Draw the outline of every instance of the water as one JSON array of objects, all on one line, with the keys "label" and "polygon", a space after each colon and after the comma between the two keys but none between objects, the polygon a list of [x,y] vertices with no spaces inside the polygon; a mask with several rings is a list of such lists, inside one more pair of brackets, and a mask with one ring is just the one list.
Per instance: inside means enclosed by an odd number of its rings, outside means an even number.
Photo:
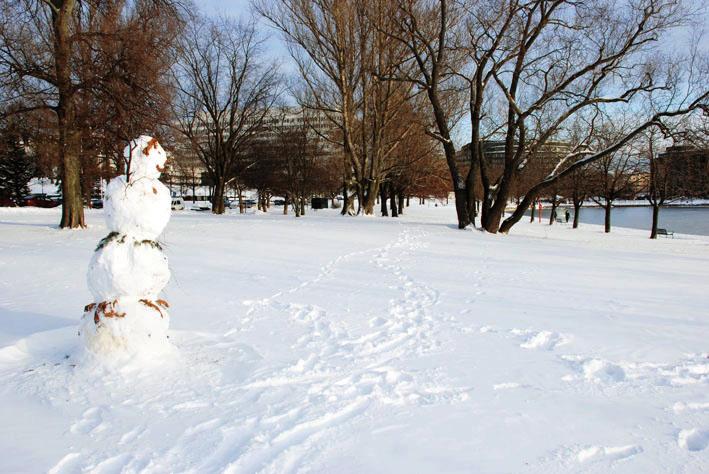
[{"label": "water", "polygon": [[[709,236],[709,207],[667,207],[660,210],[658,227],[678,233],[692,234]],[[639,229],[650,230],[652,221],[652,208],[647,206],[641,207],[614,207],[611,214],[611,227],[625,227]],[[580,223],[604,225],[604,209],[597,207],[582,207],[580,213]],[[549,214],[549,209],[543,209],[543,222],[548,222]],[[563,222],[565,208],[560,208],[556,213]],[[573,218],[573,208],[569,208],[571,216],[570,223]],[[539,218],[536,214],[535,220]],[[527,212],[527,220],[529,215]]]}]

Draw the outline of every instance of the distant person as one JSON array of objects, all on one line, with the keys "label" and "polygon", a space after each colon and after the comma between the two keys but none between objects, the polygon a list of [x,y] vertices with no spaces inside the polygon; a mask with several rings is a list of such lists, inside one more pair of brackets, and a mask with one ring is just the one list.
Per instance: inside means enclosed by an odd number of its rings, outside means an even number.
[{"label": "distant person", "polygon": [[551,221],[556,222],[558,221],[558,215],[556,210],[554,210],[553,213],[553,220]]},{"label": "distant person", "polygon": [[568,209],[566,209],[565,212],[565,222],[568,223],[570,218],[570,213]]}]

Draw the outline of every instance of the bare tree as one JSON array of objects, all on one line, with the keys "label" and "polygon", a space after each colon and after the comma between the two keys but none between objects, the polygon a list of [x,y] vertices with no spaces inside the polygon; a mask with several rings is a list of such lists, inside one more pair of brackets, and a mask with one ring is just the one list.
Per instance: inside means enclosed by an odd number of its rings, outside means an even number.
[{"label": "bare tree", "polygon": [[85,227],[80,184],[80,163],[76,148],[78,144],[74,124],[74,98],[81,85],[76,83],[72,74],[76,67],[72,52],[78,33],[74,19],[79,5],[75,0],[18,0],[5,5],[0,30],[0,76],[3,80],[3,87],[12,92],[11,99],[21,105],[15,112],[28,112],[39,109],[50,110],[56,114],[58,137],[58,149],[61,160],[63,209],[60,227],[67,228]]},{"label": "bare tree", "polygon": [[224,213],[224,196],[227,185],[240,172],[251,142],[265,127],[265,121],[280,93],[280,78],[277,66],[265,60],[263,53],[263,39],[259,36],[254,22],[238,23],[228,19],[213,21],[196,17],[189,26],[180,49],[180,56],[175,68],[175,79],[179,90],[174,104],[177,130],[183,134],[206,169],[214,185],[212,212],[218,214]]},{"label": "bare tree", "polygon": [[[670,125],[674,118],[707,108],[707,86],[692,87],[671,73],[671,66],[653,61],[659,42],[668,31],[683,24],[693,14],[677,0],[644,0],[632,2],[575,2],[567,0],[495,0],[469,1],[397,0],[399,33],[391,37],[406,44],[411,52],[411,60],[419,65],[419,75],[412,78],[428,95],[436,121],[437,133],[444,146],[456,195],[459,227],[465,227],[469,222],[472,177],[463,178],[454,163],[455,151],[447,118],[451,111],[441,104],[441,83],[449,74],[464,78],[469,90],[470,116],[472,126],[471,165],[479,164],[483,189],[482,225],[489,232],[508,232],[540,194],[560,179],[591,162],[614,153],[647,128]],[[520,171],[535,161],[549,141],[567,138],[568,124],[577,116],[600,108],[608,114],[637,108],[640,102],[657,91],[670,91],[674,98],[648,114],[638,116],[635,126],[616,142],[601,149],[588,147],[588,139],[574,144],[548,175],[528,188],[511,216],[502,221],[502,213],[507,205]],[[485,134],[500,137],[505,143],[504,170],[496,180],[490,179],[482,145]],[[466,60],[460,65],[456,53],[464,51]],[[498,100],[504,104],[501,111],[495,105]]]},{"label": "bare tree", "polygon": [[455,3],[444,0],[438,1],[396,0],[396,9],[392,12],[394,29],[388,33],[390,39],[403,45],[408,51],[408,60],[399,66],[389,80],[409,82],[429,100],[433,126],[429,133],[441,143],[452,182],[459,228],[466,228],[472,221],[471,216],[474,203],[474,193],[471,185],[474,175],[471,166],[465,177],[456,159],[456,149],[452,136],[452,130],[458,117],[459,97],[455,90],[447,88],[454,72],[458,71],[462,63],[454,48],[454,40],[460,21],[460,10]]},{"label": "bare tree", "polygon": [[[638,151],[635,147],[636,143],[630,143],[612,154],[607,154],[589,165],[590,169],[592,188],[591,199],[604,209],[604,229],[607,234],[611,231],[611,213],[614,201],[623,198],[632,198],[634,190],[633,183],[636,178],[639,162]],[[618,136],[624,134],[622,127],[619,131],[608,131],[595,139],[599,142],[599,147],[603,148],[618,140]]]},{"label": "bare tree", "polygon": [[[154,37],[151,28],[168,33],[157,24],[169,17],[177,19],[177,5],[167,0],[148,0],[140,2],[78,2],[74,0],[11,0],[4,3],[0,23],[0,86],[6,94],[6,100],[14,105],[7,110],[13,114],[48,111],[54,116],[51,125],[56,131],[56,146],[61,173],[63,208],[60,228],[85,227],[81,190],[82,142],[87,136],[81,134],[82,113],[94,110],[104,110],[114,104],[129,102],[129,97],[124,95],[122,102],[116,97],[102,101],[102,106],[94,107],[100,92],[105,92],[126,81],[128,76],[124,74],[127,57],[119,53],[129,51],[130,44],[139,45],[141,37],[146,35]],[[135,43],[129,43],[128,32],[136,37]],[[146,28],[130,31],[139,24]],[[111,123],[104,121],[104,129]],[[153,71],[147,66],[144,71]]]},{"label": "bare tree", "polygon": [[[408,83],[395,83],[385,79],[401,64],[407,51],[400,44],[390,41],[386,31],[392,28],[390,12],[394,5],[388,0],[351,0],[336,2],[328,0],[294,0],[276,1],[263,0],[256,2],[258,11],[283,34],[299,70],[301,89],[296,95],[302,107],[323,112],[334,128],[334,133],[322,137],[341,149],[343,153],[343,185],[346,204],[342,213],[353,213],[353,198],[357,196],[358,206],[357,213],[372,214],[380,185],[384,181],[388,162],[396,149],[407,137],[410,129],[400,120],[405,113],[412,86]],[[349,189],[354,191],[353,196],[348,193]]]},{"label": "bare tree", "polygon": [[579,225],[581,208],[588,197],[591,189],[590,182],[591,174],[588,167],[578,168],[566,177],[562,182],[562,187],[566,196],[570,197],[573,205],[574,212],[572,228],[576,229]]}]

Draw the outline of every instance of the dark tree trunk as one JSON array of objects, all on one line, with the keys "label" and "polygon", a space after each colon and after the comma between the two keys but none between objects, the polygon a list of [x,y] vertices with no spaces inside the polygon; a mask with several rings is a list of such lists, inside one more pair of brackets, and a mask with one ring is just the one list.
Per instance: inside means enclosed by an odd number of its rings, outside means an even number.
[{"label": "dark tree trunk", "polygon": [[530,223],[533,223],[535,218],[535,216],[536,202],[533,201],[530,207]]},{"label": "dark tree trunk", "polygon": [[304,215],[305,215],[305,199],[306,198],[302,197],[300,199],[300,212],[301,216]]},{"label": "dark tree trunk", "polygon": [[399,193],[398,196],[398,211],[401,216],[403,214],[404,202],[404,197],[402,193]]},{"label": "dark tree trunk", "polygon": [[410,196],[407,195],[406,198],[406,207],[409,207],[410,205]]},{"label": "dark tree trunk", "polygon": [[581,201],[574,200],[573,202],[574,210],[573,227],[574,229],[578,228],[579,222],[580,213],[581,205]]},{"label": "dark tree trunk", "polygon": [[65,129],[71,127],[67,125],[62,126],[60,118],[60,148],[63,154],[61,170],[62,180],[62,216],[60,224],[60,228],[82,228],[86,227],[85,223],[80,180],[80,161],[73,143],[76,139],[73,132]]},{"label": "dark tree trunk", "polygon": [[59,137],[59,149],[61,162],[62,200],[62,215],[59,228],[85,228],[85,224],[80,179],[80,160],[77,152],[78,138],[73,130],[74,125],[73,88],[71,77],[71,35],[70,26],[72,21],[75,4],[75,0],[66,0],[62,2],[52,2],[52,7],[57,9],[52,11],[52,25],[54,32],[54,46],[56,82],[58,92],[57,113]]},{"label": "dark tree trunk", "polygon": [[362,186],[358,183],[356,186],[357,208],[356,215],[360,215],[363,211],[364,199],[364,192]]},{"label": "dark tree trunk", "polygon": [[344,181],[343,184],[343,188],[342,186],[343,194],[343,205],[341,213],[342,215],[346,215],[348,213],[350,205],[349,200],[348,189],[347,185]]},{"label": "dark tree trunk", "polygon": [[604,225],[605,229],[605,233],[610,233],[611,231],[611,209],[612,207],[610,202],[608,202],[604,207],[605,212]]},{"label": "dark tree trunk", "polygon": [[549,225],[552,225],[556,220],[556,216],[557,202],[556,197],[552,197],[552,206],[549,219]]},{"label": "dark tree trunk", "polygon": [[454,193],[455,201],[456,211],[458,222],[458,228],[463,229],[472,223],[471,222],[468,210],[467,197],[467,190],[464,188],[460,189],[455,189]]},{"label": "dark tree trunk", "polygon": [[287,192],[284,197],[284,203],[283,210],[283,214],[286,215],[288,214],[288,207],[289,203],[288,194]]},{"label": "dark tree trunk", "polygon": [[224,214],[225,208],[224,201],[225,183],[223,177],[217,177],[214,189],[214,193],[212,197],[212,214]]},{"label": "dark tree trunk", "polygon": [[378,195],[379,187],[379,183],[375,181],[371,181],[366,188],[363,198],[364,198],[363,211],[364,215],[370,215],[374,214],[374,209],[376,198]]},{"label": "dark tree trunk", "polygon": [[650,239],[657,239],[657,232],[659,220],[659,215],[660,205],[653,202],[652,207],[652,225]]},{"label": "dark tree trunk", "polygon": [[388,185],[383,183],[380,187],[380,207],[381,215],[384,216],[388,216],[387,201],[387,189]]},{"label": "dark tree trunk", "polygon": [[398,213],[396,196],[394,191],[392,187],[390,187],[390,191],[389,193],[390,197],[391,215],[393,217],[398,217]]}]

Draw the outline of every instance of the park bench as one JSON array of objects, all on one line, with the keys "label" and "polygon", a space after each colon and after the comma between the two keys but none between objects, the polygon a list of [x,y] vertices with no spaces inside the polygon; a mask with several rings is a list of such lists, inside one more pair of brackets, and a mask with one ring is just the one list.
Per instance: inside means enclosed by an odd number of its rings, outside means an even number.
[{"label": "park bench", "polygon": [[657,234],[665,236],[665,237],[672,236],[673,239],[674,237],[674,232],[668,230],[664,228],[658,228],[657,230]]}]

